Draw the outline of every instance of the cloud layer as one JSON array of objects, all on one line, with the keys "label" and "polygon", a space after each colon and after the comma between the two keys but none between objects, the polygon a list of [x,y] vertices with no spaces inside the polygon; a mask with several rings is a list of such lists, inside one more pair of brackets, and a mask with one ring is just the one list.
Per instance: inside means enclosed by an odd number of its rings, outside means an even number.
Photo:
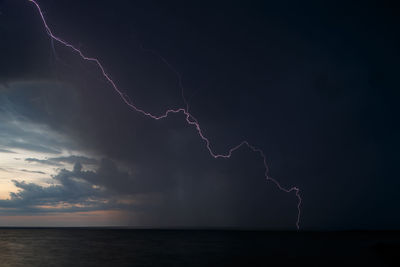
[{"label": "cloud layer", "polygon": [[[304,198],[301,225],[312,229],[392,228],[399,226],[400,216],[395,211],[399,202],[396,154],[400,145],[397,119],[399,94],[397,29],[398,19],[387,6],[367,1],[363,4],[302,2],[297,4],[280,1],[260,1],[245,3],[161,1],[124,1],[110,6],[109,1],[77,1],[59,0],[46,2],[43,7],[54,31],[92,56],[98,56],[112,77],[137,106],[158,115],[166,109],[183,105],[176,70],[180,72],[191,111],[201,123],[215,150],[221,152],[245,139],[262,148],[267,156],[271,175],[285,185],[298,185]],[[273,184],[265,182],[261,160],[246,150],[239,150],[231,160],[213,160],[193,127],[188,127],[180,114],[161,121],[150,120],[133,111],[121,101],[93,64],[84,62],[68,49],[56,45],[54,50],[32,5],[15,1],[0,1],[0,28],[2,39],[0,43],[0,142],[0,189],[4,216],[13,209],[21,214],[41,212],[52,209],[62,212],[86,209],[118,209],[133,215],[132,223],[138,225],[259,226],[293,229],[296,215],[296,200],[293,195],[280,192]],[[142,48],[154,48],[155,53]]]}]

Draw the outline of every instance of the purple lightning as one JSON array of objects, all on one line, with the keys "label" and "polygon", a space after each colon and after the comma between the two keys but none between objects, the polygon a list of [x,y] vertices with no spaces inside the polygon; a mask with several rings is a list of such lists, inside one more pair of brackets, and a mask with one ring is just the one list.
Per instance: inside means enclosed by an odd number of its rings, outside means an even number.
[{"label": "purple lightning", "polygon": [[190,125],[195,127],[200,137],[205,143],[210,155],[214,158],[230,158],[234,152],[243,146],[247,147],[252,151],[258,154],[262,158],[265,169],[265,173],[264,173],[266,180],[273,182],[280,190],[287,193],[294,192],[298,200],[297,209],[298,210],[296,224],[297,229],[299,229],[299,224],[301,212],[301,205],[302,199],[300,195],[300,189],[295,186],[288,188],[281,186],[278,181],[268,175],[269,170],[264,152],[260,149],[252,145],[247,141],[243,141],[239,144],[229,149],[227,153],[221,154],[216,153],[212,150],[209,139],[204,135],[199,123],[195,117],[189,112],[189,105],[184,95],[181,76],[163,57],[161,57],[162,61],[177,75],[180,89],[181,88],[182,95],[186,108],[170,109],[166,110],[162,115],[154,115],[134,105],[128,96],[119,89],[116,84],[106,72],[100,61],[96,58],[85,56],[81,50],[72,45],[53,34],[53,33],[48,25],[40,6],[35,0],[27,0],[33,3],[36,7],[42,20],[44,26],[51,39],[71,49],[79,55],[83,59],[94,63],[97,65],[105,79],[109,82],[112,87],[119,95],[124,102],[124,103],[137,112],[155,120],[158,120],[166,118],[171,114],[184,113],[186,122]]}]

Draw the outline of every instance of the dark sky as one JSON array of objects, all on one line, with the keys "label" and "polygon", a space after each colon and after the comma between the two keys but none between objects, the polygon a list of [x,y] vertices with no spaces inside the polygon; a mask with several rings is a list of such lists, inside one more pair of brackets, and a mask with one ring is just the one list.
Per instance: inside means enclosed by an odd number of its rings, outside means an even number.
[{"label": "dark sky", "polygon": [[[399,11],[387,1],[268,1],[94,1],[40,0],[40,4],[54,33],[80,48],[85,54],[99,58],[110,75],[137,106],[155,114],[162,114],[167,108],[183,106],[176,71],[181,75],[191,112],[197,118],[216,152],[224,152],[244,139],[265,151],[271,175],[286,187],[299,186],[303,198],[301,228],[329,230],[348,229],[400,229],[400,216],[398,212],[400,179],[397,170],[399,143],[398,108],[399,90]],[[13,213],[26,214],[47,213],[35,204],[80,203],[87,210],[119,209],[133,215],[128,224],[148,226],[218,227],[222,226],[294,229],[297,212],[295,195],[284,193],[265,180],[262,160],[247,149],[240,149],[230,160],[212,159],[194,128],[187,125],[182,114],[159,121],[153,121],[133,111],[123,103],[93,64],[83,61],[69,49],[55,43],[53,49],[36,9],[28,0],[2,0],[0,4],[0,94],[1,113],[13,115],[35,125],[44,125],[70,139],[68,143],[47,140],[47,149],[66,148],[87,152],[97,157],[76,157],[63,158],[54,151],[54,158],[42,164],[55,164],[63,162],[74,164],[73,169],[60,169],[54,177],[59,187],[47,188],[11,177],[20,192],[7,200],[0,200],[0,207],[13,207]],[[88,199],[113,199],[111,204],[87,204]],[[15,143],[2,142],[0,149],[11,150],[16,147]],[[2,131],[3,140],[11,129],[4,120]],[[134,205],[117,201],[121,197],[134,199]],[[93,170],[81,169],[86,164],[96,165]],[[105,190],[96,191],[91,185],[99,186]],[[76,212],[80,206],[73,209],[58,212]],[[29,147],[25,149],[39,151],[38,147]],[[8,216],[5,210],[1,216]]]}]

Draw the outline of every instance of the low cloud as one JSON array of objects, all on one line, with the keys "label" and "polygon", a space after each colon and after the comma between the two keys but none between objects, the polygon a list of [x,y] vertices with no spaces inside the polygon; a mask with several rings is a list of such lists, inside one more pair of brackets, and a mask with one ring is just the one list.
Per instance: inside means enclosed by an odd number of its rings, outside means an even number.
[{"label": "low cloud", "polygon": [[97,159],[89,158],[84,156],[70,155],[72,156],[56,157],[49,158],[43,159],[31,158],[27,158],[24,160],[32,164],[32,162],[37,163],[54,166],[63,166],[63,163],[74,164],[78,163],[86,165],[94,165],[98,163]]},{"label": "low cloud", "polygon": [[[130,206],[127,202],[120,201],[121,194],[117,195],[115,190],[110,189],[104,185],[104,172],[107,166],[115,166],[113,165],[102,166],[96,171],[83,171],[81,163],[76,163],[72,171],[64,169],[60,170],[57,175],[53,176],[54,183],[47,186],[43,186],[35,183],[28,183],[24,181],[12,180],[14,186],[18,188],[18,192],[11,192],[9,199],[0,200],[0,209],[7,209],[7,212],[27,212],[31,213],[66,212],[91,211],[96,210],[119,209]],[[20,170],[22,171],[46,174],[43,172],[39,172],[24,170]],[[115,172],[116,176],[121,176],[123,172]],[[115,171],[118,169],[114,169],[110,171]],[[124,177],[129,176],[126,173]]]},{"label": "low cloud", "polygon": [[24,160],[30,163],[37,163],[49,165],[56,166],[62,166],[61,164],[56,162],[50,161],[46,159],[43,160],[35,158],[27,158]]},{"label": "low cloud", "polygon": [[1,149],[0,147],[0,152],[3,153],[14,153],[16,152],[9,150],[5,149]]},{"label": "low cloud", "polygon": [[11,141],[5,144],[8,146],[8,147],[22,149],[37,152],[54,154],[58,154],[62,153],[58,150],[50,147],[39,145],[34,144],[26,142]]},{"label": "low cloud", "polygon": [[20,171],[29,173],[42,174],[47,174],[45,172],[39,171],[35,171],[23,169],[20,169]]},{"label": "low cloud", "polygon": [[68,163],[73,164],[78,163],[92,165],[97,164],[98,162],[96,159],[90,158],[84,156],[80,156],[72,155],[73,156],[61,157],[56,157],[50,158],[46,161],[53,162],[64,163]]}]

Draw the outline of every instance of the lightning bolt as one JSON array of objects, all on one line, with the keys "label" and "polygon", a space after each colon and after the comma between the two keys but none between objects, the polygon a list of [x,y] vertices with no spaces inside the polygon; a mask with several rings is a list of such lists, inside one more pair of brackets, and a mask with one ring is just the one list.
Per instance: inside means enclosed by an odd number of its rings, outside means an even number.
[{"label": "lightning bolt", "polygon": [[186,106],[185,108],[169,109],[160,115],[155,115],[140,108],[133,104],[129,97],[120,90],[115,83],[107,73],[100,61],[97,58],[85,56],[82,51],[54,34],[48,25],[41,8],[36,0],[27,0],[34,4],[42,20],[45,29],[50,38],[64,46],[69,48],[79,55],[84,60],[95,63],[104,77],[109,83],[125,104],[137,112],[142,114],[145,116],[155,120],[160,120],[166,118],[171,114],[176,114],[181,113],[183,114],[188,125],[193,126],[204,143],[210,155],[215,159],[222,158],[226,159],[230,158],[235,151],[244,146],[260,156],[263,161],[265,170],[264,174],[267,181],[274,183],[279,190],[288,193],[294,192],[297,199],[297,214],[296,227],[299,229],[300,218],[301,214],[301,207],[302,199],[300,195],[300,189],[295,186],[289,188],[281,186],[281,184],[275,179],[268,175],[269,170],[264,152],[260,149],[252,145],[246,140],[231,148],[224,154],[219,154],[213,151],[209,139],[204,134],[198,121],[189,111],[189,105],[184,95],[182,83],[180,74],[172,68],[172,67],[165,59],[161,57],[162,61],[175,72],[179,80],[179,85],[182,91],[182,97]]}]

